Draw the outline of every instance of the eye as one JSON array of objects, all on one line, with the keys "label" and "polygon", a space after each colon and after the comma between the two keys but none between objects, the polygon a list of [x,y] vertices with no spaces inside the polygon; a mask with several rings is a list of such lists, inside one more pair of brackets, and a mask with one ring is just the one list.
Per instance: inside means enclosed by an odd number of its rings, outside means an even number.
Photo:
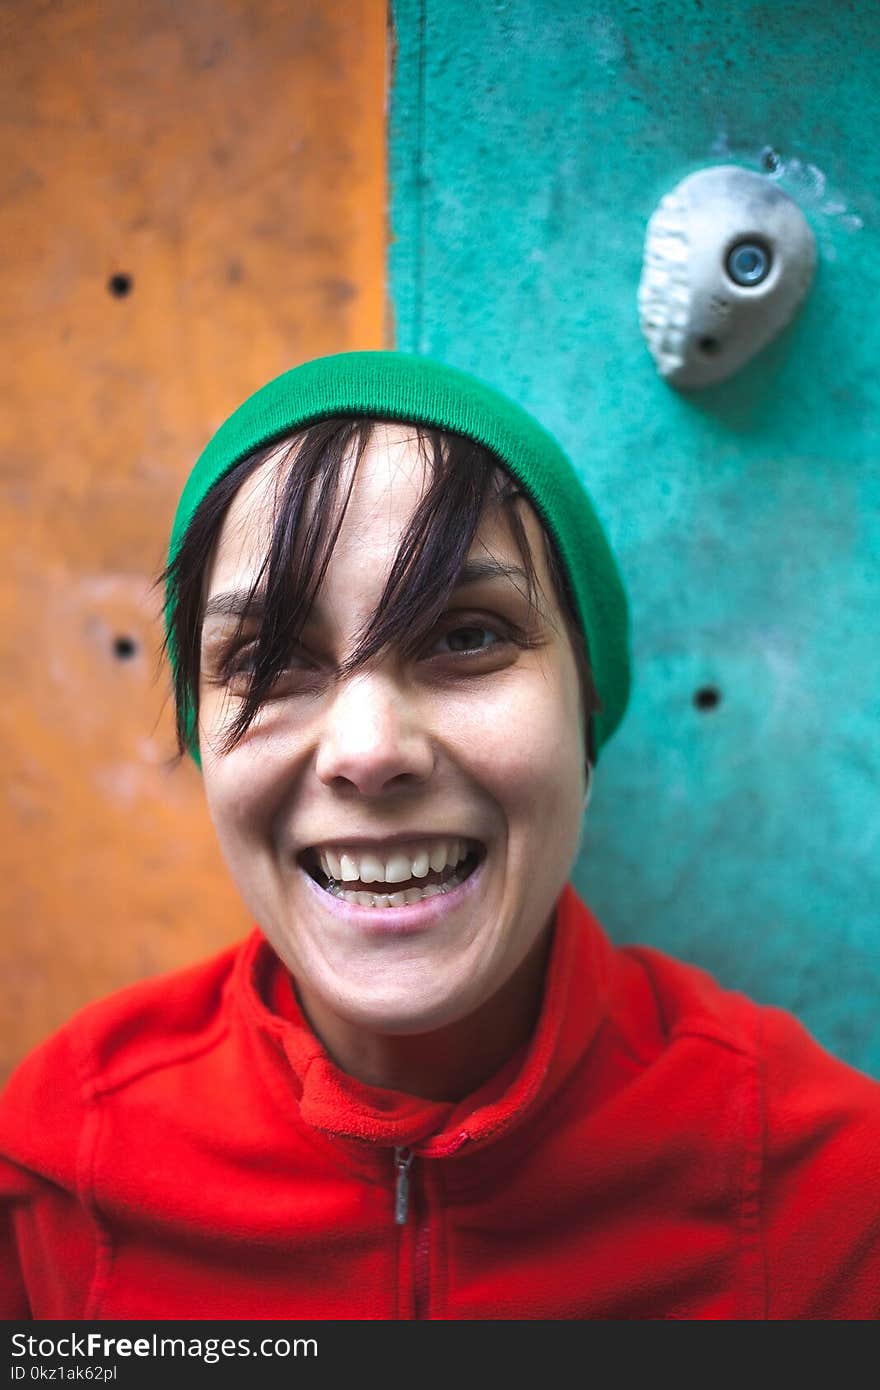
[{"label": "eye", "polygon": [[223,659],[221,670],[224,677],[229,678],[237,676],[253,676],[254,662],[257,650],[255,642],[233,650]]},{"label": "eye", "polygon": [[[252,642],[246,645],[233,650],[222,660],[219,672],[220,680],[224,683],[235,693],[245,694],[253,681],[257,643]],[[305,669],[305,664],[299,654],[293,653],[288,660],[286,667],[275,678],[274,687],[277,688],[294,677],[302,674]]]},{"label": "eye", "polygon": [[[467,654],[483,652],[505,640],[493,629],[481,623],[467,623],[450,628],[438,638],[431,653],[438,651],[442,654]],[[446,643],[446,653],[441,649]]]},{"label": "eye", "polygon": [[252,668],[252,659],[255,649],[252,645],[240,648],[223,653],[218,663],[218,669],[223,676],[230,676]]}]

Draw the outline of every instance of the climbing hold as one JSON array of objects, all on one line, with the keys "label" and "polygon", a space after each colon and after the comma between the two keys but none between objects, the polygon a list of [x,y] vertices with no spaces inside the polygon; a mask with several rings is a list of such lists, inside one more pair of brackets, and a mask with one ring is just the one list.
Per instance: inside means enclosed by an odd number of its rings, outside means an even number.
[{"label": "climbing hold", "polygon": [[736,166],[718,166],[689,175],[661,200],[648,224],[638,302],[641,328],[661,376],[677,387],[700,387],[725,379],[745,364],[789,323],[810,286],[816,262],[815,239],[800,208],[791,197],[764,176]]}]

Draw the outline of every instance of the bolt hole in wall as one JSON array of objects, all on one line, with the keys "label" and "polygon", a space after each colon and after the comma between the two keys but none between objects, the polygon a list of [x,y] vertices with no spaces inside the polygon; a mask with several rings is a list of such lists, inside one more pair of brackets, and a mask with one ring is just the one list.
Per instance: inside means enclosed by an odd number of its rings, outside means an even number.
[{"label": "bolt hole in wall", "polygon": [[111,276],[107,286],[109,293],[115,297],[125,297],[130,293],[133,287],[133,281],[130,275],[123,273],[118,273]]},{"label": "bolt hole in wall", "polygon": [[747,288],[759,285],[766,279],[772,264],[772,254],[768,245],[757,238],[740,241],[729,251],[726,262],[726,270],[729,277],[735,284]]},{"label": "bolt hole in wall", "polygon": [[113,648],[114,656],[119,660],[124,661],[132,659],[137,654],[137,644],[134,639],[128,636],[119,636],[114,639]]},{"label": "bolt hole in wall", "polygon": [[711,710],[717,707],[721,700],[721,692],[715,686],[705,686],[696,691],[693,698],[693,702],[696,708],[703,711]]}]

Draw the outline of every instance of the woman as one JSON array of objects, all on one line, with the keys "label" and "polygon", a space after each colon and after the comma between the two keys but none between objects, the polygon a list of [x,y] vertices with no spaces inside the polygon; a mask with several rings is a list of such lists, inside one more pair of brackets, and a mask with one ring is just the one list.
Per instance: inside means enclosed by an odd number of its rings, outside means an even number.
[{"label": "woman", "polygon": [[416,356],[366,352],[309,362],[262,388],[221,427],[192,472],[179,504],[164,582],[180,744],[199,764],[222,851],[258,929],[243,945],[186,972],[142,984],[87,1009],[24,1064],[8,1089],[0,1127],[10,1222],[6,1316],[46,1318],[630,1318],[875,1317],[880,1311],[880,1224],[876,1199],[880,1087],[822,1052],[791,1017],[723,991],[703,973],[645,948],[614,949],[568,882],[597,753],[623,717],[629,683],[626,601],[614,561],[583,485],[555,442],[519,408],[473,378]]}]

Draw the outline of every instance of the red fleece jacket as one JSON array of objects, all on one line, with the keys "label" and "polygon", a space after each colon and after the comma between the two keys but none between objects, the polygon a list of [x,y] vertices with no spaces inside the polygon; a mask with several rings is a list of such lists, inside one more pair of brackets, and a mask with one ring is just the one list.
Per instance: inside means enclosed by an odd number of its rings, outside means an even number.
[{"label": "red fleece jacket", "polygon": [[[880,1086],[824,1053],[792,1017],[723,990],[704,973],[646,948],[615,949],[569,886],[560,898],[542,1013],[530,1045],[482,1090],[461,1104],[440,1105],[362,1085],[335,1068],[299,1013],[285,973],[260,934],[198,967],[138,985],[84,1010],[17,1069],[0,1108],[0,1176],[5,1212],[0,1314],[7,1319],[268,1318],[288,1319],[875,1318],[880,1310]],[[411,1158],[406,1221],[395,1224],[396,1175]]]}]

